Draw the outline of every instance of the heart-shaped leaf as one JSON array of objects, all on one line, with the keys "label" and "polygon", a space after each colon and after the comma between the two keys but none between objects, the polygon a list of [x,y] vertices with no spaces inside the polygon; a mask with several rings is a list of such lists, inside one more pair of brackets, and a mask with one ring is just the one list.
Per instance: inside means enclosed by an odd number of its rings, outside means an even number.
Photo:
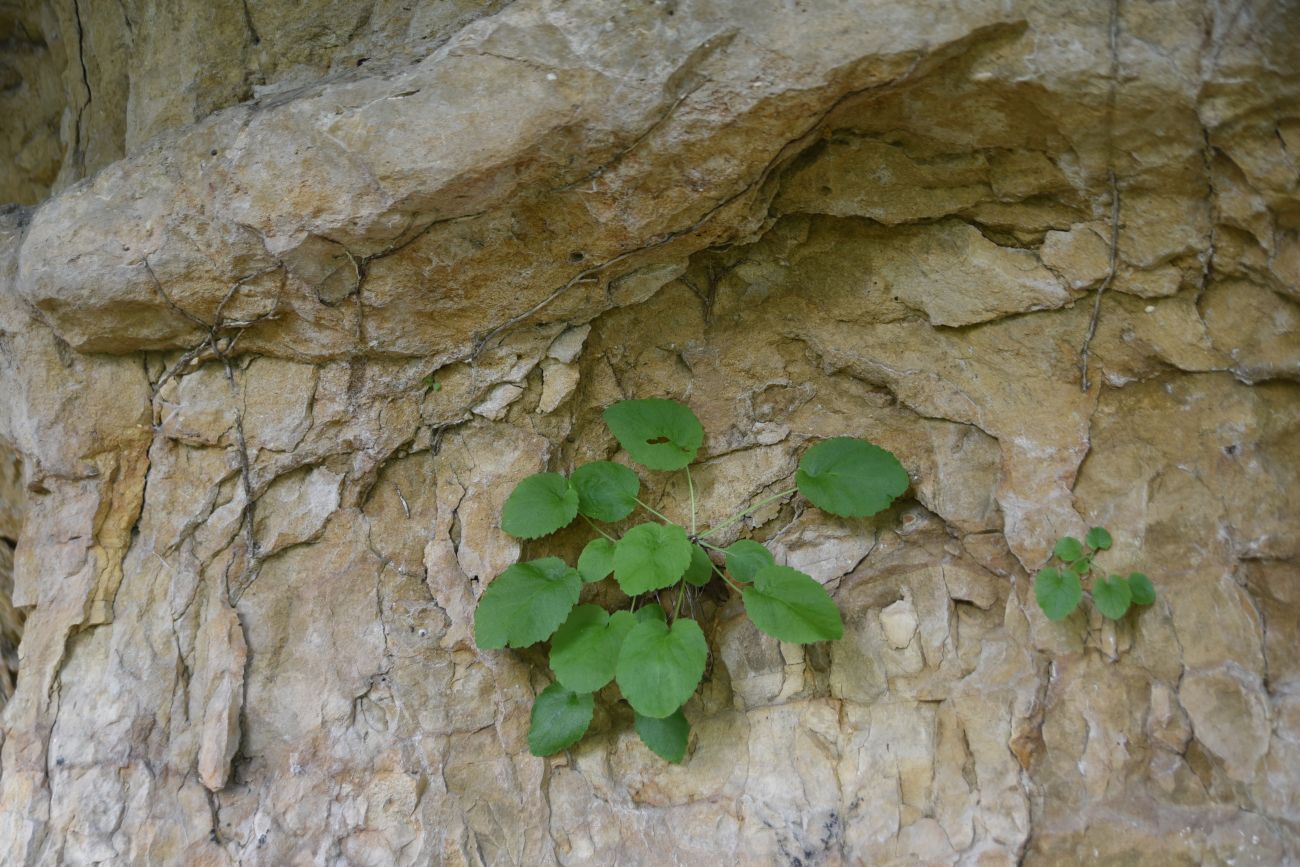
[{"label": "heart-shaped leaf", "polygon": [[1130,589],[1133,604],[1140,605],[1150,605],[1154,603],[1156,594],[1153,584],[1145,574],[1137,572],[1132,572],[1127,579]]},{"label": "heart-shaped leaf", "polygon": [[640,489],[640,482],[635,472],[627,467],[607,461],[597,461],[580,466],[572,473],[571,480],[579,498],[578,512],[593,519],[607,522],[618,521],[628,516],[636,508],[636,498]]},{"label": "heart-shaped leaf", "polygon": [[638,713],[635,717],[635,729],[645,745],[660,757],[672,763],[680,763],[684,758],[689,737],[690,729],[689,723],[680,709],[667,717],[659,718],[647,717]]},{"label": "heart-shaped leaf", "polygon": [[1084,556],[1084,548],[1082,543],[1078,540],[1072,537],[1067,536],[1060,539],[1054,547],[1053,552],[1057,557],[1066,562],[1072,563],[1080,559]]},{"label": "heart-shaped leaf", "polygon": [[579,557],[577,567],[584,582],[589,583],[597,582],[608,576],[613,570],[613,559],[615,547],[615,542],[602,537],[591,540],[584,548]]},{"label": "heart-shaped leaf", "polygon": [[671,628],[656,619],[651,618],[638,623],[628,634],[623,643],[616,670],[616,680],[623,695],[638,714],[654,718],[667,717],[681,707],[693,694],[704,672],[708,654],[707,642],[698,624],[687,618],[676,619]]},{"label": "heart-shaped leaf", "polygon": [[546,688],[536,699],[532,708],[530,729],[528,739],[530,753],[538,757],[551,755],[566,748],[579,740],[589,727],[594,711],[594,700],[592,695],[574,693],[555,683]]},{"label": "heart-shaped leaf", "polygon": [[1082,597],[1082,588],[1078,575],[1067,569],[1060,570],[1051,567],[1040,570],[1035,579],[1034,586],[1036,599],[1044,613],[1050,620],[1057,621],[1062,620],[1075,610]]},{"label": "heart-shaped leaf", "polygon": [[578,572],[556,556],[511,565],[489,585],[478,604],[475,615],[475,641],[480,648],[525,647],[550,637],[565,620],[579,598],[582,582]]},{"label": "heart-shaped leaf", "polygon": [[692,411],[683,404],[667,399],[622,400],[604,410],[603,416],[610,430],[632,458],[648,468],[658,470],[674,470],[683,468],[693,460],[703,440],[703,427]]},{"label": "heart-shaped leaf", "polygon": [[708,554],[701,546],[692,544],[691,561],[683,577],[686,582],[697,587],[702,587],[708,584],[713,572],[713,565]]},{"label": "heart-shaped leaf", "polygon": [[782,641],[800,643],[840,639],[844,633],[840,611],[825,589],[808,575],[790,567],[771,565],[758,570],[753,577],[753,584],[743,590],[744,605],[750,618],[758,629]]},{"label": "heart-shaped leaf", "polygon": [[644,523],[630,529],[616,544],[614,554],[614,577],[624,592],[630,596],[670,586],[680,579],[690,564],[691,556],[691,544],[682,528],[675,525]]},{"label": "heart-shaped leaf", "polygon": [[619,611],[611,616],[597,605],[579,605],[555,634],[551,642],[550,665],[560,683],[566,688],[579,693],[592,693],[604,687],[613,679],[618,656],[625,636],[635,625],[635,617],[629,611]]},{"label": "heart-shaped leaf", "polygon": [[820,442],[807,450],[800,462],[796,480],[799,491],[818,508],[836,515],[848,517],[863,517],[873,515],[887,508],[893,500],[907,490],[910,481],[906,471],[893,454],[864,440],[848,437],[837,437]]},{"label": "heart-shaped leaf", "polygon": [[567,478],[556,473],[538,473],[523,479],[515,488],[506,501],[503,509],[501,527],[507,533],[520,539],[535,539],[553,532],[569,524],[578,514],[579,494]]},{"label": "heart-shaped leaf", "polygon": [[1102,578],[1095,581],[1092,588],[1093,601],[1099,611],[1108,618],[1117,620],[1125,614],[1129,608],[1132,601],[1130,585],[1123,577],[1116,575],[1108,579]]},{"label": "heart-shaped leaf", "polygon": [[1086,535],[1084,540],[1087,545],[1095,550],[1107,550],[1112,546],[1113,542],[1111,535],[1105,528],[1099,527],[1094,527],[1089,530]]},{"label": "heart-shaped leaf", "polygon": [[641,607],[635,612],[634,617],[638,623],[648,620],[656,620],[661,623],[666,623],[667,617],[663,607],[657,603],[650,603]]},{"label": "heart-shaped leaf", "polygon": [[739,540],[726,548],[726,567],[731,576],[739,582],[746,583],[752,581],[755,574],[762,569],[776,564],[774,558],[765,546],[753,540]]}]

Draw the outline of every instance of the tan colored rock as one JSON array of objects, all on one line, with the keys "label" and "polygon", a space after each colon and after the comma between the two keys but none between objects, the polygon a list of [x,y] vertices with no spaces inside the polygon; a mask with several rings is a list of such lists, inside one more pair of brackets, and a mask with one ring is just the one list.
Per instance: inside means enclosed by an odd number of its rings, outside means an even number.
[{"label": "tan colored rock", "polygon": [[1062,277],[1070,289],[1084,289],[1102,282],[1110,271],[1109,227],[1095,224],[1082,224],[1071,227],[1068,231],[1051,231],[1047,233],[1040,251],[1041,260],[1045,266]]},{"label": "tan colored rock", "polygon": [[[1300,414],[1294,320],[1300,38],[1287,4],[974,4],[490,3],[58,3],[0,13],[24,83],[0,93],[16,122],[1,135],[3,189],[55,194],[36,211],[0,211],[0,630],[5,671],[19,669],[0,724],[0,862],[19,864],[846,864],[1293,863],[1300,803],[1299,613]],[[488,585],[518,558],[575,557],[592,534],[583,523],[526,543],[500,530],[500,507],[519,478],[603,458],[627,462],[599,415],[621,397],[684,399],[708,431],[693,477],[703,527],[779,493],[714,540],[754,539],[825,586],[844,614],[845,639],[800,647],[761,634],[722,581],[683,598],[710,642],[708,677],[684,710],[692,726],[685,762],[669,766],[642,745],[615,686],[600,692],[588,737],[553,758],[528,754],[529,704],[550,683],[545,648],[483,652],[473,639],[475,605]],[[1151,575],[1158,599],[1112,623],[1091,606],[1055,624],[1034,603],[1034,576],[1059,536],[1102,524],[1116,537],[1100,566]],[[912,481],[901,501],[870,519],[828,516],[791,491],[802,450],[822,438],[864,436],[896,453]],[[643,500],[685,522],[692,502],[682,475],[641,472]],[[1102,295],[1084,390],[1080,365],[1095,290],[1110,272],[1111,173],[1120,191],[1115,284]],[[612,607],[625,601],[609,582],[583,589],[585,600]]]},{"label": "tan colored rock", "polygon": [[1229,777],[1241,781],[1253,779],[1260,759],[1268,752],[1270,731],[1267,699],[1260,688],[1230,671],[1222,670],[1209,672],[1188,672],[1179,688],[1179,699],[1191,721],[1193,736],[1222,762]]},{"label": "tan colored rock", "polygon": [[985,238],[976,227],[956,222],[942,222],[929,227],[897,231],[881,244],[882,250],[871,260],[882,290],[909,307],[923,311],[934,326],[963,326],[999,318],[1007,314],[1061,306],[1071,298],[1053,274],[1046,270],[1031,251],[1002,247]]},{"label": "tan colored rock", "polygon": [[199,738],[198,771],[204,786],[215,792],[223,788],[229,780],[230,763],[239,746],[240,730],[239,718],[243,703],[243,686],[247,649],[238,618],[233,609],[225,608],[221,614],[209,616],[201,628],[196,653],[198,662],[194,679],[198,704],[196,717],[202,720]]}]

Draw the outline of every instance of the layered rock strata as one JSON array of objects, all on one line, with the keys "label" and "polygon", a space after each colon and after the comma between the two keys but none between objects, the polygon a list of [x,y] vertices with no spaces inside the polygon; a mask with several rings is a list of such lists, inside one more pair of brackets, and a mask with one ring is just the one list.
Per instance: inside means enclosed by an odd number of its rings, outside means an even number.
[{"label": "layered rock strata", "polygon": [[[0,849],[7,864],[717,864],[1289,863],[1300,858],[1300,10],[1288,2],[912,3],[517,2],[506,4],[311,4],[330,25],[308,32],[286,4],[181,5],[187,39],[162,41],[137,3],[118,4],[131,27],[86,29],[84,1],[23,30],[31,128],[5,141],[36,142],[52,111],[80,119],[4,178],[15,199],[45,202],[0,215],[0,531],[0,652],[19,673],[0,719]],[[846,615],[846,639],[830,645],[784,646],[753,630],[736,598],[713,588],[693,600],[710,639],[710,675],[686,711],[695,729],[687,762],[668,767],[639,744],[625,708],[603,695],[588,739],[551,760],[527,754],[528,706],[547,680],[543,652],[479,652],[471,638],[475,598],[517,556],[577,555],[581,530],[522,546],[499,530],[499,507],[519,477],[618,454],[598,414],[614,399],[651,396],[685,399],[709,431],[699,472],[707,519],[788,483],[804,444],[832,435],[866,436],[897,453],[914,480],[906,500],[872,520],[837,520],[793,501],[774,504],[733,529],[825,583]],[[1116,536],[1108,563],[1153,577],[1157,604],[1114,623],[1085,610],[1053,624],[1035,606],[1031,580],[1057,538],[1101,523]],[[646,477],[655,508],[681,515],[688,499],[681,479]],[[207,51],[200,76],[182,62],[189,44]],[[165,72],[181,68],[192,85],[169,88]],[[44,63],[63,84],[38,92]]]}]

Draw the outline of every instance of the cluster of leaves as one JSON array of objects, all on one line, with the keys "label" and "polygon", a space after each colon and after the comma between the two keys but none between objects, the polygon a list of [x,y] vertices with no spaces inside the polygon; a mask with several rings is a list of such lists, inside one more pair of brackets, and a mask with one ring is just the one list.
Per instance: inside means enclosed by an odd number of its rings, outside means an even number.
[{"label": "cluster of leaves", "polygon": [[1062,620],[1074,611],[1082,600],[1084,578],[1090,579],[1093,603],[1104,616],[1118,621],[1133,605],[1151,605],[1155,599],[1155,590],[1149,578],[1144,573],[1132,572],[1126,577],[1115,575],[1105,578],[1103,570],[1093,575],[1097,553],[1111,548],[1113,538],[1105,528],[1095,527],[1088,531],[1083,541],[1067,536],[1059,540],[1054,547],[1053,556],[1062,565],[1046,567],[1037,574],[1035,581],[1035,596],[1040,607],[1048,618],[1054,621]]},{"label": "cluster of leaves", "polygon": [[[631,468],[608,461],[587,462],[566,476],[546,471],[521,480],[504,504],[501,526],[509,534],[528,541],[553,533],[581,516],[598,535],[583,547],[575,568],[556,556],[511,565],[488,586],[476,610],[475,639],[480,648],[521,648],[550,639],[550,665],[557,679],[534,701],[529,738],[530,751],[539,757],[557,752],[580,740],[593,718],[594,694],[614,682],[635,713],[635,729],[649,748],[670,762],[683,760],[690,727],[681,709],[697,689],[706,668],[709,647],[700,625],[680,611],[687,585],[704,587],[716,576],[740,594],[748,615],[758,629],[782,641],[801,643],[840,639],[843,629],[840,612],[824,588],[806,573],[778,564],[764,545],[745,539],[721,548],[710,539],[766,504],[800,493],[821,509],[840,516],[865,517],[883,510],[910,486],[907,473],[891,453],[863,440],[843,436],[818,442],[802,455],[794,488],[763,499],[708,530],[697,526],[696,488],[689,467],[704,439],[703,427],[690,408],[669,399],[624,400],[604,410],[606,424],[632,460],[653,471],[684,471],[690,496],[689,527],[671,521],[640,500],[640,478]],[[629,608],[610,612],[597,604],[579,604],[583,587],[611,576],[629,599]],[[626,521],[639,506],[655,519],[632,525],[617,537],[596,524]],[[657,600],[675,588],[671,614]]]}]

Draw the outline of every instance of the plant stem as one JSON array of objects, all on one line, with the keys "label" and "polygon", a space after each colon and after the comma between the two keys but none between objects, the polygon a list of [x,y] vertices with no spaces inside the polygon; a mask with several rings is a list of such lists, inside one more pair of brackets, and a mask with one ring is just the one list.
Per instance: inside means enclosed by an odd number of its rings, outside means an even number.
[{"label": "plant stem", "polygon": [[743,592],[743,588],[730,579],[718,566],[710,561],[715,572],[729,585],[738,592]]},{"label": "plant stem", "polygon": [[691,514],[691,535],[695,535],[697,531],[697,520],[696,497],[693,481],[689,465],[684,468],[685,470],[689,493]]},{"label": "plant stem", "polygon": [[705,541],[701,538],[697,538],[696,543],[706,548],[721,552],[725,554],[726,553],[726,549]]},{"label": "plant stem", "polygon": [[635,502],[643,508],[666,523],[671,524],[675,523],[665,516],[642,501],[638,498],[634,498]]},{"label": "plant stem", "polygon": [[733,516],[723,523],[699,535],[700,539],[719,532],[731,526],[753,512],[770,503],[781,499],[797,492],[797,487],[768,497]]},{"label": "plant stem", "polygon": [[603,530],[592,521],[592,519],[585,515],[583,515],[584,520],[590,525],[592,529],[607,539],[612,542],[618,542],[615,538]]},{"label": "plant stem", "polygon": [[678,585],[677,597],[674,609],[673,618],[674,622],[678,618],[680,611],[682,600],[686,592],[686,586],[684,581]]}]

